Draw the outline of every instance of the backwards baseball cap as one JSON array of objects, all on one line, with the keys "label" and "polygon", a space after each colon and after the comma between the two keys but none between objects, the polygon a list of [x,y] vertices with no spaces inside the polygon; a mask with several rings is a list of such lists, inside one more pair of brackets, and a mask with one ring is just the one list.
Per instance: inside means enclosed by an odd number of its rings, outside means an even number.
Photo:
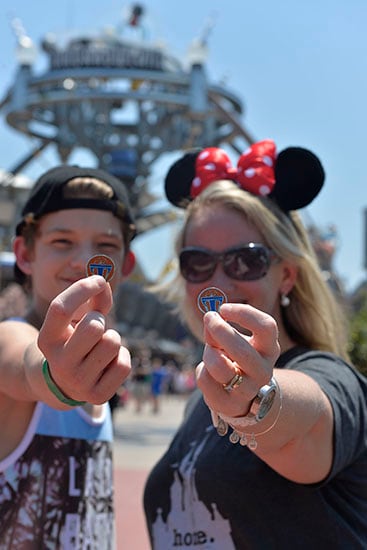
[{"label": "backwards baseball cap", "polygon": [[[136,233],[135,221],[125,186],[118,178],[101,169],[85,168],[73,165],[60,165],[44,173],[36,182],[21,212],[22,218],[16,226],[16,234],[21,235],[24,228],[30,220],[36,220],[46,214],[62,210],[80,208],[106,210],[110,212],[125,223],[127,232],[126,237],[128,243],[135,237]],[[67,183],[76,178],[93,178],[102,181],[112,189],[113,195],[109,198],[103,198],[65,197],[64,188]]]}]

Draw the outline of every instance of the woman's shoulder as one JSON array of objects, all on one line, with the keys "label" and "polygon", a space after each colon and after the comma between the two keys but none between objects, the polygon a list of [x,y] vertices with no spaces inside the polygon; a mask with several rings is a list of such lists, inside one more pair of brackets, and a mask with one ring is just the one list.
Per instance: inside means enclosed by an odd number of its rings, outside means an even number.
[{"label": "woman's shoulder", "polygon": [[281,354],[275,366],[277,368],[291,368],[297,365],[308,363],[316,364],[320,362],[324,364],[333,364],[338,365],[342,364],[348,368],[354,369],[353,365],[334,353],[329,351],[317,350],[299,346],[295,346]]},{"label": "woman's shoulder", "polygon": [[367,378],[351,363],[334,353],[322,350],[313,350],[299,347],[295,347],[281,355],[276,365],[276,368],[282,368],[294,370],[300,370],[311,376],[320,382],[322,380],[328,381],[334,386],[341,384],[346,386],[358,386],[363,389],[367,396]]}]

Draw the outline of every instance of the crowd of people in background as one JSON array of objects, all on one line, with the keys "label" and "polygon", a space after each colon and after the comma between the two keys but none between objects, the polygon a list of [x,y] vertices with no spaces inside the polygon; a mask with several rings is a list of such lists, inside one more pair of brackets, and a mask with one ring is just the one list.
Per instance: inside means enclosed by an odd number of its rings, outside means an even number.
[{"label": "crowd of people in background", "polygon": [[125,381],[118,394],[117,399],[112,402],[112,409],[114,410],[118,407],[123,407],[130,403],[134,411],[138,414],[144,411],[149,411],[153,414],[157,414],[161,412],[161,404],[162,396],[176,395],[186,397],[196,388],[195,369],[193,365],[175,358],[165,356],[154,351],[147,347],[142,347],[132,352],[132,372],[129,378]]},{"label": "crowd of people in background", "polygon": [[16,283],[12,282],[5,286],[5,287],[0,293],[0,321],[6,318],[11,317],[22,317],[26,311],[27,298],[25,293],[21,286]]}]

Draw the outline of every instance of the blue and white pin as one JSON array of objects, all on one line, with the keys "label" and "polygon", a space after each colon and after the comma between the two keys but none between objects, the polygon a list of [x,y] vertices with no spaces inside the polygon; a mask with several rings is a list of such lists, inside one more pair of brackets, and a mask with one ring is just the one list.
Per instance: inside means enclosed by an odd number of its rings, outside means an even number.
[{"label": "blue and white pin", "polygon": [[200,292],[197,299],[197,304],[200,311],[205,314],[210,311],[219,311],[220,306],[224,303],[228,302],[226,294],[220,289],[216,287],[207,287]]},{"label": "blue and white pin", "polygon": [[109,256],[101,254],[102,255],[96,255],[90,258],[87,263],[86,271],[88,276],[95,275],[99,275],[104,277],[107,282],[111,281],[114,275],[115,269],[115,265],[113,261]]}]

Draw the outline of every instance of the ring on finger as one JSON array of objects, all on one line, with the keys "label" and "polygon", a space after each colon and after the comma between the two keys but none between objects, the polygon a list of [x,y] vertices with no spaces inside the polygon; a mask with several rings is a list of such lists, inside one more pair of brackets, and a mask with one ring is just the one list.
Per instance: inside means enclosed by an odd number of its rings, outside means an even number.
[{"label": "ring on finger", "polygon": [[230,393],[231,392],[235,389],[240,386],[240,384],[244,381],[244,377],[238,373],[236,373],[228,383],[224,384],[223,383],[223,388],[226,392]]}]

